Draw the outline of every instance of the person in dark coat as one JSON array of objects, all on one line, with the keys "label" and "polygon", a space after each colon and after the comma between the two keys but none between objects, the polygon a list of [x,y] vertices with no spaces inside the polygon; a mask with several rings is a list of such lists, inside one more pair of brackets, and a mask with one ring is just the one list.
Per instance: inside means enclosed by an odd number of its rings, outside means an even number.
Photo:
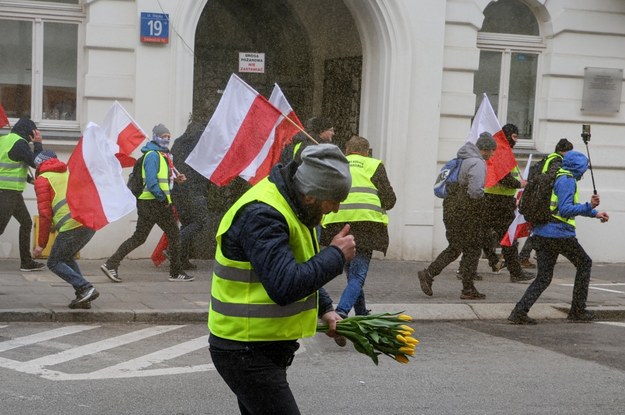
[{"label": "person in dark coat", "polygon": [[[306,132],[319,143],[331,143],[335,134],[333,122],[329,119],[325,117],[312,117],[306,121]],[[280,163],[284,165],[293,160],[300,164],[301,160],[301,152],[308,146],[316,144],[305,134],[301,132],[294,136],[293,141],[283,149],[280,160]]]},{"label": "person in dark coat", "polygon": [[[33,224],[22,194],[27,182],[33,183],[34,178],[29,175],[28,166],[36,168],[34,161],[36,156],[43,150],[41,133],[34,122],[27,118],[20,118],[13,127],[10,134],[0,137],[0,235],[3,234],[12,216],[19,222],[19,241],[20,271],[41,271],[46,265],[33,260],[30,249],[31,231]],[[33,142],[33,151],[28,145]]]}]

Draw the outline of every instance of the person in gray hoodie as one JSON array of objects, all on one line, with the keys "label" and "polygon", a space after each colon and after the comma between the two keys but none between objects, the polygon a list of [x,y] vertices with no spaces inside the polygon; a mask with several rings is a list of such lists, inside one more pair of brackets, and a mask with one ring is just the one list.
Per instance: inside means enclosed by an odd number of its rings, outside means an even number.
[{"label": "person in gray hoodie", "polygon": [[486,175],[486,162],[493,154],[497,145],[491,134],[487,132],[482,132],[475,144],[467,142],[458,150],[457,157],[463,160],[459,171],[458,186],[443,201],[443,219],[446,230],[446,237],[449,244],[428,267],[417,273],[421,289],[428,297],[433,295],[432,287],[433,279],[446,267],[462,254],[460,265],[460,273],[462,277],[462,286],[461,299],[484,299],[485,295],[479,292],[474,285],[481,249],[480,245],[475,243],[482,236],[484,187]]}]

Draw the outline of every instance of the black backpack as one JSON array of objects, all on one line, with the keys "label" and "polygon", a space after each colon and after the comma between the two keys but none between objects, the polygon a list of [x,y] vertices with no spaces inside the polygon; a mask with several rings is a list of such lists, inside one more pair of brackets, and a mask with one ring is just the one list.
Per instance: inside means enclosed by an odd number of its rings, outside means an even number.
[{"label": "black backpack", "polygon": [[136,161],[130,174],[128,180],[127,185],[135,197],[139,197],[143,191],[144,185],[142,175],[142,171],[145,154]]},{"label": "black backpack", "polygon": [[524,216],[526,221],[533,225],[538,225],[550,222],[552,218],[552,213],[550,208],[551,202],[551,196],[557,173],[560,168],[562,159],[558,158],[552,160],[547,171],[543,174],[542,170],[547,159],[545,158],[530,168],[528,182],[523,191],[519,204],[519,212]]}]

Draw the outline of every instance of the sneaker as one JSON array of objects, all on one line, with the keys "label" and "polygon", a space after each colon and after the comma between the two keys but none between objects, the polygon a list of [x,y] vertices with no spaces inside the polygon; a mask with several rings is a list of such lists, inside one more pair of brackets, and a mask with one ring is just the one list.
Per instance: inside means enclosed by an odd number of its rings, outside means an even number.
[{"label": "sneaker", "polygon": [[117,268],[110,268],[105,264],[104,264],[100,266],[100,268],[107,277],[112,281],[117,283],[122,282],[122,280],[119,276]]},{"label": "sneaker", "polygon": [[424,269],[424,270],[418,272],[418,277],[421,289],[425,295],[430,296],[434,295],[433,294],[432,287],[433,278],[427,270],[428,269]]},{"label": "sneaker", "polygon": [[595,316],[593,312],[586,310],[579,312],[569,312],[569,313],[566,319],[572,322],[590,322],[594,320]]},{"label": "sneaker", "polygon": [[195,270],[198,268],[197,265],[196,265],[192,263],[187,261],[187,262],[182,264],[182,269],[186,271],[187,270]]},{"label": "sneaker", "polygon": [[506,268],[506,264],[502,254],[501,256],[501,253],[498,257],[498,261],[496,263],[491,265],[491,268],[494,273],[498,273],[502,270],[500,269]]},{"label": "sneaker", "polygon": [[466,300],[481,300],[486,298],[486,295],[481,293],[474,287],[470,288],[472,289],[464,289],[462,290],[460,298]]},{"label": "sneaker", "polygon": [[170,276],[168,281],[177,282],[189,282],[194,280],[195,278],[183,272],[178,273],[180,274]]},{"label": "sneaker", "polygon": [[536,264],[532,263],[529,259],[524,259],[519,261],[522,268],[525,268],[532,269],[536,268]]},{"label": "sneaker", "polygon": [[33,261],[29,264],[20,266],[20,271],[26,272],[41,271],[46,267],[46,265],[42,263],[34,261]]},{"label": "sneaker", "polygon": [[516,276],[510,276],[510,282],[516,283],[519,282],[529,281],[535,278],[535,275],[526,271],[522,270],[520,274]]},{"label": "sneaker", "polygon": [[91,303],[90,301],[79,303],[74,303],[74,301],[67,306],[72,309],[91,309]]},{"label": "sneaker", "polygon": [[511,323],[511,324],[524,325],[533,325],[538,324],[536,320],[529,317],[526,313],[520,312],[512,311],[508,319]]},{"label": "sneaker", "polygon": [[85,308],[81,306],[85,303],[89,303],[99,297],[99,292],[92,285],[87,287],[76,291],[76,298],[69,304],[69,308],[73,309],[80,308]]}]

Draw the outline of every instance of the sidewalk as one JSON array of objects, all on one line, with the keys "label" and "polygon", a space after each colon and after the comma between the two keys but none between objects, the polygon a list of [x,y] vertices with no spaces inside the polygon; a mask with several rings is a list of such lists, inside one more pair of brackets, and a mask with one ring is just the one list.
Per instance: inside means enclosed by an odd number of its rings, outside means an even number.
[{"label": "sidewalk", "polygon": [[[71,310],[67,306],[74,297],[73,289],[49,270],[38,272],[20,272],[18,259],[0,260],[0,322],[17,321],[96,322],[123,322],[170,323],[206,321],[213,262],[197,260],[198,269],[189,273],[197,279],[192,282],[168,282],[168,264],[157,268],[148,260],[125,260],[119,269],[123,283],[113,283],[98,269],[103,260],[80,260],[79,264],[86,277],[100,291],[100,297],[92,303],[92,310]],[[365,288],[368,306],[374,312],[388,312],[404,311],[418,320],[505,320],[516,303],[521,297],[529,283],[509,283],[509,273],[504,269],[498,274],[490,272],[485,261],[480,261],[479,272],[485,280],[476,282],[476,287],[487,296],[485,300],[460,300],[461,283],[456,277],[457,263],[452,264],[434,280],[432,297],[425,296],[419,288],[416,272],[426,266],[424,262],[385,260],[373,260]],[[609,320],[625,320],[625,264],[596,264],[594,265],[587,307],[596,312],[598,319]],[[530,311],[530,316],[537,319],[565,319],[571,301],[574,267],[567,261],[561,261],[556,267],[552,283]],[[325,287],[336,303],[346,282],[345,276],[339,276]]]}]

